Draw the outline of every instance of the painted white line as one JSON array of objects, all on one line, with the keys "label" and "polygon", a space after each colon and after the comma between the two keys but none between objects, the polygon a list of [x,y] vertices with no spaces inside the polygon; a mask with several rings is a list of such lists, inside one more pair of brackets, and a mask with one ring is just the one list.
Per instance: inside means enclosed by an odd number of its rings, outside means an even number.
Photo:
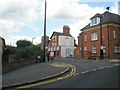
[{"label": "painted white line", "polygon": [[113,65],[112,65],[108,67],[113,67]]},{"label": "painted white line", "polygon": [[114,66],[119,66],[120,64],[114,64]]},{"label": "painted white line", "polygon": [[104,69],[106,67],[100,67],[102,68],[98,68],[100,69]]},{"label": "painted white line", "polygon": [[91,71],[83,71],[85,72],[80,72],[83,74],[90,72]]},{"label": "painted white line", "polygon": [[80,74],[78,73],[77,73],[72,76],[76,76]]},{"label": "painted white line", "polygon": [[105,66],[105,68],[110,68],[110,66]]},{"label": "painted white line", "polygon": [[91,69],[93,70],[89,70],[92,71],[96,71],[98,69]]}]

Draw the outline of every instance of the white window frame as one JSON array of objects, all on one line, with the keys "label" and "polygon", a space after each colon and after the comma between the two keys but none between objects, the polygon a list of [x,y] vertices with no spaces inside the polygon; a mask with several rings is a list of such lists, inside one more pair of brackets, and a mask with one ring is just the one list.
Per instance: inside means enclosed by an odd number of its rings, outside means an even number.
[{"label": "white window frame", "polygon": [[103,53],[106,53],[106,45],[103,45]]},{"label": "white window frame", "polygon": [[86,46],[84,46],[84,51],[87,51],[88,49],[88,47]]},{"label": "white window frame", "polygon": [[97,46],[92,46],[92,53],[97,53]]},{"label": "white window frame", "polygon": [[115,40],[116,38],[116,32],[117,31],[113,30],[113,36]]},{"label": "white window frame", "polygon": [[92,41],[98,40],[98,33],[97,32],[93,32],[92,31],[91,36]]},{"label": "white window frame", "polygon": [[53,35],[52,40],[54,43],[54,37]]},{"label": "white window frame", "polygon": [[55,48],[56,47],[56,43],[54,43]]},{"label": "white window frame", "polygon": [[54,43],[52,43],[52,47],[54,47]]},{"label": "white window frame", "polygon": [[82,51],[82,47],[80,47],[80,51]]},{"label": "white window frame", "polygon": [[90,25],[92,26],[96,25],[100,23],[100,18],[98,17],[94,17],[96,18],[91,19],[91,21]]},{"label": "white window frame", "polygon": [[87,42],[87,35],[85,33],[84,37],[84,41]]},{"label": "white window frame", "polygon": [[120,53],[120,44],[115,44],[114,47],[114,52],[116,53]]},{"label": "white window frame", "polygon": [[55,41],[57,41],[57,36],[53,37],[55,38]]}]

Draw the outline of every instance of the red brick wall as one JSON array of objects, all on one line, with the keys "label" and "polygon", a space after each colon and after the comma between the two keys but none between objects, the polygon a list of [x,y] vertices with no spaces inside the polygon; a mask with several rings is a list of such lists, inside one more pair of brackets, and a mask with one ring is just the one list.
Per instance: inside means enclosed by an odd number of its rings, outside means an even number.
[{"label": "red brick wall", "polygon": [[[99,58],[100,56],[100,30],[101,29],[97,28],[93,30],[90,30],[82,32],[82,33],[78,38],[78,46],[75,51],[75,57],[80,58],[82,54],[84,57],[84,58],[88,58],[88,53],[89,51],[92,52],[92,46],[96,45],[97,47],[97,53],[95,54],[92,53],[91,56],[95,55],[96,56]],[[120,28],[119,28],[115,26],[107,26],[107,25],[103,27],[102,30],[102,45],[106,45],[106,53],[104,53],[104,57],[106,58],[110,57],[111,58],[120,58],[120,53],[114,53],[114,44],[120,44]],[[98,34],[98,40],[94,41],[91,40],[91,33],[93,32],[97,32]],[[116,39],[113,38],[113,33],[114,29],[116,32]],[[84,37],[85,33],[87,37],[87,41],[85,43],[84,38]],[[84,45],[85,46],[89,47],[88,48],[88,50],[86,51],[84,51]],[[80,47],[81,47],[83,48],[81,53],[80,51]]]},{"label": "red brick wall", "polygon": [[[50,47],[54,47],[51,45],[54,43],[56,43],[56,48],[58,45],[58,43],[59,37],[57,36],[56,35],[55,32],[51,38],[50,43]],[[60,50],[60,46],[58,51],[55,51],[55,57],[60,57],[61,53]],[[55,37],[56,36],[56,41],[54,41],[53,42],[52,37]]]}]

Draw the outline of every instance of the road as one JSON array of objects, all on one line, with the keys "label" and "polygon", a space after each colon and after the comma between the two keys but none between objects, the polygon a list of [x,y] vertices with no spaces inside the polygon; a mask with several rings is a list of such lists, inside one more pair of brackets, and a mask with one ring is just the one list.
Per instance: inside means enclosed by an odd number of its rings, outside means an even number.
[{"label": "road", "polygon": [[117,71],[120,71],[120,68],[117,67],[119,67],[118,64],[113,63],[109,63],[108,61],[81,61],[69,59],[60,59],[58,60],[57,61],[71,64],[75,66],[77,70],[75,74],[73,76],[63,80],[55,81],[57,82],[48,83],[43,85],[32,87],[33,88],[118,88],[119,85],[120,87],[118,80],[119,78],[118,77],[120,74],[120,72]]}]

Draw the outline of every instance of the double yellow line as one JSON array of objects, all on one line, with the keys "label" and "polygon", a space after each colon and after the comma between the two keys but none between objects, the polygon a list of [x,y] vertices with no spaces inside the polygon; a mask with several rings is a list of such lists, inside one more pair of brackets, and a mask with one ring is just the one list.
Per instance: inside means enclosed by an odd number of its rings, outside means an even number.
[{"label": "double yellow line", "polygon": [[[66,75],[67,76],[59,77],[54,79],[48,80],[48,81],[43,81],[43,82],[35,83],[35,84],[31,84],[31,85],[25,85],[26,86],[16,87],[16,89],[30,88],[31,87],[42,85],[47,83],[55,82],[56,81],[62,80],[66,78],[71,77],[73,74],[75,74],[76,70],[75,66],[69,64],[66,64],[68,66],[71,68],[71,72]],[[65,64],[65,63],[64,63]]]}]

